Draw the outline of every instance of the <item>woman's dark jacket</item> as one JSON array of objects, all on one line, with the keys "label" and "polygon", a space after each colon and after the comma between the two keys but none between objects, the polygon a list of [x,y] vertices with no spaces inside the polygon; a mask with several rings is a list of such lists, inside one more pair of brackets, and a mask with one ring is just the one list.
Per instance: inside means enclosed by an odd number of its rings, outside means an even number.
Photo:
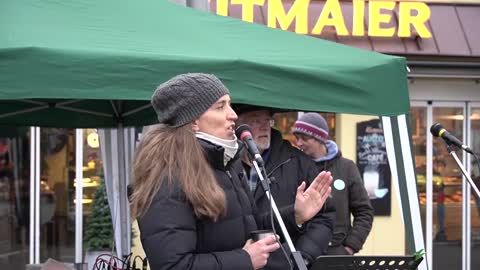
[{"label": "woman's dark jacket", "polygon": [[[224,190],[227,202],[225,215],[220,217],[216,223],[207,218],[197,218],[190,203],[186,199],[185,195],[178,185],[165,186],[160,189],[148,210],[138,221],[141,234],[141,240],[152,270],[174,269],[183,270],[191,269],[232,270],[244,270],[253,269],[249,254],[242,248],[250,237],[248,233],[259,228],[269,228],[270,220],[269,216],[255,215],[252,199],[247,192],[245,180],[240,180],[241,170],[241,165],[237,159],[231,160],[225,167],[223,161],[223,148],[204,141],[199,140],[214,171],[218,183]],[[293,229],[295,225],[293,206],[280,209],[288,227]]]},{"label": "woman's dark jacket", "polygon": [[[327,147],[329,152],[328,156],[332,156],[331,159],[321,161],[316,163],[319,169],[331,171],[333,177],[332,194],[334,200],[337,213],[333,239],[332,240],[331,246],[350,246],[356,253],[361,249],[372,227],[374,212],[357,167],[353,161],[342,157],[341,152],[333,141],[327,141]],[[345,182],[345,187],[340,190],[334,187],[337,180]],[[353,214],[353,224],[352,224],[350,215]]]},{"label": "woman's dark jacket", "polygon": [[[272,129],[271,138],[270,151],[268,158],[265,162],[266,171],[271,181],[271,190],[274,199],[278,207],[294,204],[298,186],[304,181],[308,184],[318,175],[319,171],[314,162],[306,155],[298,149],[294,147],[287,141],[283,139],[279,131]],[[335,214],[335,208],[331,199],[327,199],[326,204],[316,216],[306,223],[301,234],[298,230],[290,231],[289,232],[296,249],[302,252],[305,257],[311,260],[321,255],[325,254],[333,233]],[[258,211],[266,212],[270,209],[269,202],[261,185],[257,185],[256,189],[253,195],[255,202]],[[277,251],[271,256],[282,260],[281,254]]]}]

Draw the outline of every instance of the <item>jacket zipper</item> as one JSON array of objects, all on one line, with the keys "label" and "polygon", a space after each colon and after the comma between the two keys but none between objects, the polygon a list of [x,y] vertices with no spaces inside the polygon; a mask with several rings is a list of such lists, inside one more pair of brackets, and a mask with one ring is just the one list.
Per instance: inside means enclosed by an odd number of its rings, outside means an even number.
[{"label": "jacket zipper", "polygon": [[[270,177],[273,173],[274,172],[279,168],[285,164],[291,161],[291,158],[288,158],[288,159],[282,162],[276,166],[268,173],[267,172],[267,177],[270,178]],[[257,184],[257,185],[253,194],[254,194],[258,191],[257,190],[261,184]],[[270,182],[271,184],[271,181]]]},{"label": "jacket zipper", "polygon": [[272,169],[267,175],[267,177],[270,177],[273,173],[276,170],[285,164],[291,161],[291,158],[288,159],[282,162]]}]

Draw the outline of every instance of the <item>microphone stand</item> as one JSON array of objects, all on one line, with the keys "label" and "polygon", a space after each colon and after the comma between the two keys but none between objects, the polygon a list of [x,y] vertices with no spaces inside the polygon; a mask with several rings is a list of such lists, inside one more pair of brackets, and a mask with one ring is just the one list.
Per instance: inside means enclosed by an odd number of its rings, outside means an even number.
[{"label": "microphone stand", "polygon": [[478,188],[473,181],[470,176],[465,169],[455,152],[452,146],[452,144],[447,142],[447,149],[449,153],[454,159],[461,170],[463,174],[466,178],[471,187],[473,188],[479,199],[480,197],[480,192]]},{"label": "microphone stand", "polygon": [[259,167],[257,161],[253,158],[252,162],[256,170],[260,180],[263,189],[271,203],[271,206],[275,215],[275,217],[280,226],[282,232],[286,240],[288,246],[290,250],[294,265],[294,269],[299,270],[308,270],[302,256],[299,251],[296,250],[284,223],[277,206],[270,191],[268,178],[266,174],[264,175],[265,170],[262,163],[262,171]]}]

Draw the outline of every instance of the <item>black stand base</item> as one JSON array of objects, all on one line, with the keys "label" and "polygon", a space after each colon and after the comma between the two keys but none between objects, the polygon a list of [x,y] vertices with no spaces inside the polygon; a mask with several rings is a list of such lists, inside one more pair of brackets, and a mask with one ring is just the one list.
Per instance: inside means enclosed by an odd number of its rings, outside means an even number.
[{"label": "black stand base", "polygon": [[312,263],[311,270],[385,270],[389,269],[406,270],[412,270],[416,269],[423,259],[422,257],[415,260],[414,256],[320,256]]}]

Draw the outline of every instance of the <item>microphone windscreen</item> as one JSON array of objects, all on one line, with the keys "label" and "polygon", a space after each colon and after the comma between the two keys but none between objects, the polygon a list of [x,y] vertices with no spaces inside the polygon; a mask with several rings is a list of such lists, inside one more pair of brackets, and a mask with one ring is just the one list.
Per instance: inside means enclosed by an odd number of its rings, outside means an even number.
[{"label": "microphone windscreen", "polygon": [[235,132],[236,137],[241,140],[243,140],[244,135],[245,137],[245,132],[248,132],[248,135],[251,135],[251,130],[249,126],[245,124],[241,124],[243,125],[238,126]]},{"label": "microphone windscreen", "polygon": [[443,126],[439,123],[435,123],[435,124],[431,126],[430,131],[433,136],[439,137],[440,135],[440,131],[444,129]]}]

